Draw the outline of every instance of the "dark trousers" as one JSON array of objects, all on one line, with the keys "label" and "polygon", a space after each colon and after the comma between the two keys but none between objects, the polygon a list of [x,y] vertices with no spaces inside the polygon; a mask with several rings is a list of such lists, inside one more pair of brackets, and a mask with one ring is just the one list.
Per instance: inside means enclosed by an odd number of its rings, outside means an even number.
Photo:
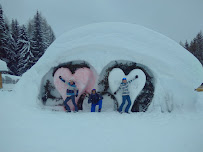
[{"label": "dark trousers", "polygon": [[94,104],[92,102],[91,108],[91,112],[95,112],[95,109],[96,105],[99,105],[99,110],[103,109],[102,108],[102,100],[99,100],[98,103]]},{"label": "dark trousers", "polygon": [[119,112],[121,112],[125,103],[126,99],[128,102],[128,104],[125,110],[125,112],[129,112],[128,111],[131,105],[131,100],[129,95],[124,95],[126,96],[122,96],[122,103],[120,107],[119,108]]},{"label": "dark trousers", "polygon": [[75,101],[75,96],[73,95],[71,96],[66,98],[63,104],[64,104],[65,107],[67,111],[71,111],[69,106],[68,106],[67,102],[71,99],[73,104],[75,108],[75,111],[78,111],[78,108]]}]

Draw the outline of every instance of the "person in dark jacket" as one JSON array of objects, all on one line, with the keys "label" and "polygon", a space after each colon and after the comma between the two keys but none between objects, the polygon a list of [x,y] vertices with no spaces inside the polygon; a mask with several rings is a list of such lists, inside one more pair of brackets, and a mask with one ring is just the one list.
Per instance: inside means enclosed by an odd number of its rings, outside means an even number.
[{"label": "person in dark jacket", "polygon": [[121,83],[119,88],[118,88],[116,92],[114,92],[115,96],[119,90],[122,90],[122,103],[119,108],[118,110],[121,114],[122,112],[122,110],[126,100],[127,100],[128,104],[126,108],[125,107],[125,112],[128,113],[129,113],[129,109],[131,105],[131,100],[129,95],[130,93],[128,89],[129,84],[134,81],[134,80],[138,78],[138,75],[136,75],[135,78],[129,81],[128,82],[126,78],[124,78],[122,79],[122,83]]},{"label": "person in dark jacket", "polygon": [[64,101],[63,103],[65,108],[67,112],[71,112],[69,105],[67,104],[69,100],[72,100],[72,102],[75,108],[75,112],[78,112],[78,108],[75,101],[75,97],[79,96],[78,95],[78,90],[73,80],[71,80],[68,82],[67,82],[60,76],[59,75],[59,79],[66,84],[67,84],[67,97]]},{"label": "person in dark jacket", "polygon": [[95,109],[96,105],[100,105],[99,106],[98,112],[101,112],[102,106],[102,101],[103,97],[95,91],[97,90],[95,89],[93,89],[92,92],[89,97],[88,102],[88,103],[92,103],[91,108],[91,112],[95,112]]}]

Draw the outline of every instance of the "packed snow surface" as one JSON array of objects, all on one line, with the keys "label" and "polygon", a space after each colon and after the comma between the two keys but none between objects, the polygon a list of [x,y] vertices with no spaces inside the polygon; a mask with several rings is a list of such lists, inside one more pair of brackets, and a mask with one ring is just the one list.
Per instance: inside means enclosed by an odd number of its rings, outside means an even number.
[{"label": "packed snow surface", "polygon": [[[184,112],[162,113],[158,111],[142,113],[120,114],[114,111],[97,113],[84,112],[74,113],[66,113],[62,111],[57,111],[43,110],[37,106],[31,107],[11,97],[14,93],[6,92],[0,92],[0,119],[1,123],[0,128],[0,151],[5,152],[14,152],[18,151],[23,152],[37,152],[35,151],[52,152],[60,151],[63,152],[69,151],[80,152],[105,152],[124,152],[122,151],[131,152],[137,151],[142,152],[202,152],[203,148],[202,140],[203,142],[203,109],[198,112]],[[199,106],[203,107],[203,94],[200,94]],[[29,98],[25,98],[23,102],[29,102]]]}]

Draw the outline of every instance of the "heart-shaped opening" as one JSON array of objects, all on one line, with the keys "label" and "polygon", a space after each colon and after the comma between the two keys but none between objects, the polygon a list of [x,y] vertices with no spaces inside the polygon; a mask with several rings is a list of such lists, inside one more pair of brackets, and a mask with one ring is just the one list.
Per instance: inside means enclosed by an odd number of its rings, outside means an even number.
[{"label": "heart-shaped opening", "polygon": [[[119,68],[114,68],[109,74],[109,79],[108,77],[110,91],[113,93],[117,91],[120,86],[121,83],[123,78],[124,78],[128,79],[125,81],[130,82],[131,82],[128,86],[129,94],[131,101],[135,101],[135,100],[140,93],[144,87],[146,82],[146,76],[143,71],[139,69],[135,69],[131,71],[128,75],[124,75],[126,74]],[[118,102],[119,107],[120,106],[122,102],[122,92],[120,89],[117,94],[115,96]],[[127,106],[127,102],[126,102],[123,109]],[[131,103],[130,109],[132,108],[132,104]],[[135,77],[138,76],[138,78]]]},{"label": "heart-shaped opening", "polygon": [[[42,100],[42,104],[46,105],[46,108],[50,107],[50,109],[62,110],[63,108],[63,102],[66,98],[66,92],[67,88],[66,84],[62,82],[59,78],[59,76],[62,76],[64,80],[66,80],[68,83],[70,79],[74,80],[79,90],[79,94],[77,98],[76,97],[76,102],[78,105],[78,109],[81,110],[83,109],[82,104],[83,106],[83,101],[88,93],[90,93],[92,88],[94,88],[96,83],[97,75],[95,70],[92,66],[87,63],[83,61],[73,61],[75,62],[70,62],[61,64],[58,66],[53,68],[43,77],[41,85],[42,85],[39,96]],[[72,102],[68,102],[69,106],[73,111],[74,109]]]},{"label": "heart-shaped opening", "polygon": [[[142,90],[138,89],[134,92],[132,90],[131,94],[136,97],[134,101],[131,99],[132,100],[131,111],[134,112],[145,112],[148,108],[150,104],[152,101],[154,94],[154,88],[155,90],[154,84],[154,80],[153,75],[150,69],[149,69],[145,66],[141,64],[136,63],[131,61],[121,60],[116,60],[118,61],[113,61],[108,64],[103,70],[100,75],[99,82],[99,84],[103,91],[102,90],[102,94],[108,94],[114,100],[115,106],[115,110],[118,110],[121,100],[122,97],[119,98],[114,95],[112,89],[110,88],[109,79],[110,73],[115,69],[121,69],[122,71],[121,73],[127,76],[128,75],[133,71],[137,69],[138,70],[140,70],[142,76],[140,76],[144,79],[147,79],[140,82],[146,82],[145,83],[143,87],[143,83],[141,83],[139,84],[139,88],[143,88]],[[116,79],[117,75],[116,73],[114,77],[115,78],[110,78],[112,80]],[[120,99],[120,101],[116,100],[119,99]],[[117,80],[120,81],[122,80]]]}]

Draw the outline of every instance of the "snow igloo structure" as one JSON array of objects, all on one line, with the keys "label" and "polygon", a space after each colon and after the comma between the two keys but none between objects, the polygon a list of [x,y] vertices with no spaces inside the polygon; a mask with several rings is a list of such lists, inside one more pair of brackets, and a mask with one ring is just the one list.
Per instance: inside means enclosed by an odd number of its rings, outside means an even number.
[{"label": "snow igloo structure", "polygon": [[[23,98],[25,95],[29,96],[29,101],[25,101],[31,105],[40,105],[44,107],[53,107],[57,105],[62,105],[66,93],[66,86],[57,78],[61,75],[65,80],[74,79],[79,89],[79,95],[76,99],[79,109],[83,110],[87,107],[86,102],[88,93],[90,93],[91,89],[96,88],[103,96],[103,107],[109,110],[116,110],[121,103],[121,94],[114,95],[113,93],[119,85],[123,77],[127,77],[128,80],[133,79],[136,74],[140,77],[135,80],[130,88],[130,94],[132,102],[131,112],[140,112],[157,109],[163,112],[184,109],[194,109],[196,101],[196,94],[193,89],[200,84],[203,76],[202,66],[194,56],[177,43],[163,35],[138,25],[125,23],[97,23],[81,27],[68,32],[57,38],[40,59],[28,72],[26,72],[16,86],[16,92],[19,98]],[[74,107],[70,105],[72,109]]]}]

